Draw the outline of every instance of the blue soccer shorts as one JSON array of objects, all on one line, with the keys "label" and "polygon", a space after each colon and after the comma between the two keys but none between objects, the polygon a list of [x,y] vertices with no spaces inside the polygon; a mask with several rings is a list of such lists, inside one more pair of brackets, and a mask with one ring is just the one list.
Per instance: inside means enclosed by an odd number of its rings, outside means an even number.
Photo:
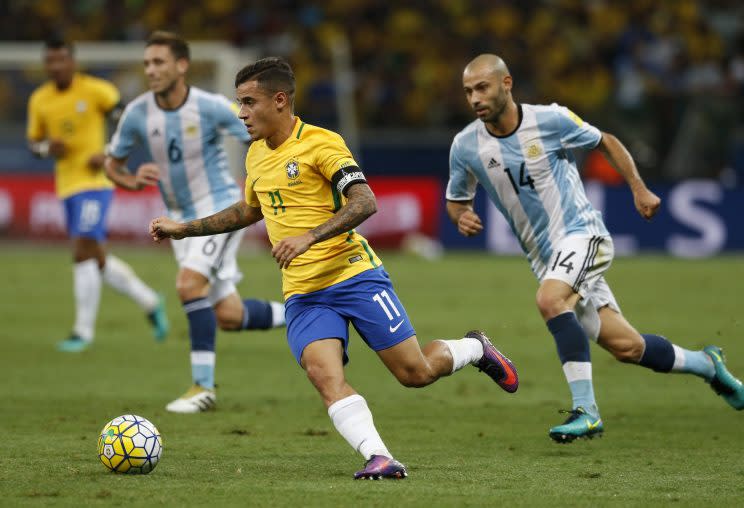
[{"label": "blue soccer shorts", "polygon": [[82,237],[95,239],[100,242],[107,238],[106,220],[107,212],[113,197],[113,189],[102,189],[98,190],[85,191],[71,196],[63,200],[65,212],[68,234],[70,238]]},{"label": "blue soccer shorts", "polygon": [[379,351],[389,348],[416,334],[403,306],[395,293],[389,276],[382,266],[362,272],[351,278],[324,289],[306,294],[293,295],[285,302],[288,344],[297,362],[301,362],[302,354],[306,346],[314,341],[331,338],[339,338],[343,343],[344,353],[343,362],[348,363],[349,322],[353,325],[361,337],[373,351]]}]

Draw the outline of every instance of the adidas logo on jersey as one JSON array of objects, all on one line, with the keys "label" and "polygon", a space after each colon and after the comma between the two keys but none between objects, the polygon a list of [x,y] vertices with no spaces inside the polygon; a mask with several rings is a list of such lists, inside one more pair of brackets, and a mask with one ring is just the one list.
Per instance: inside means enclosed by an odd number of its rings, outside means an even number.
[{"label": "adidas logo on jersey", "polygon": [[493,169],[491,168],[499,167],[501,164],[493,158],[492,157],[488,163],[488,169]]},{"label": "adidas logo on jersey", "polygon": [[153,137],[160,136],[161,134],[159,129],[157,128],[155,128],[151,133],[150,135]]}]

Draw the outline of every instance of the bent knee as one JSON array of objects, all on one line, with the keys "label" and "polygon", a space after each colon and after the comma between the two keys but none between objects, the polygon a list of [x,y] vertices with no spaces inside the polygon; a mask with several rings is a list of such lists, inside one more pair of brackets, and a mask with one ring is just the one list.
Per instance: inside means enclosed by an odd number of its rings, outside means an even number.
[{"label": "bent knee", "polygon": [[413,367],[400,370],[394,373],[396,378],[403,386],[415,388],[427,386],[436,380],[436,377],[428,366],[421,366],[419,367]]}]

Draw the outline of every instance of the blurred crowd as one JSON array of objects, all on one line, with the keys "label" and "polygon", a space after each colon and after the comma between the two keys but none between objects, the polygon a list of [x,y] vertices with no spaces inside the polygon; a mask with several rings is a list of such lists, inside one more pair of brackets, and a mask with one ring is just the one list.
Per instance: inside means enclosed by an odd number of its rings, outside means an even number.
[{"label": "blurred crowd", "polygon": [[460,79],[463,66],[478,53],[494,52],[504,57],[515,79],[516,100],[535,103],[560,102],[603,127],[616,130],[629,139],[642,164],[659,168],[676,158],[689,166],[693,165],[685,151],[691,141],[678,139],[685,122],[707,122],[712,128],[705,150],[720,158],[712,172],[739,155],[729,153],[744,145],[740,119],[744,92],[744,2],[727,0],[414,0],[387,2],[380,0],[329,0],[317,3],[288,0],[212,0],[204,2],[125,0],[6,0],[0,6],[0,37],[6,40],[40,40],[55,32],[73,40],[143,40],[152,29],[164,28],[177,31],[190,40],[226,40],[238,46],[258,47],[261,54],[285,54],[295,66],[299,84],[298,103],[305,117],[320,124],[334,124],[334,89],[329,49],[344,36],[350,43],[359,124],[364,128],[456,129],[472,119],[462,94]]}]

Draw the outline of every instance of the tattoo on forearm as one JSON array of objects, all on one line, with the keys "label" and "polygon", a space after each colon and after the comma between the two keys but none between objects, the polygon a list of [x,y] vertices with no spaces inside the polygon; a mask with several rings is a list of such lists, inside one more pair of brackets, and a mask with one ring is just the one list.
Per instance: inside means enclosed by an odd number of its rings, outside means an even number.
[{"label": "tattoo on forearm", "polygon": [[193,220],[186,224],[186,228],[187,236],[206,236],[234,231],[241,229],[257,221],[248,207],[244,206],[242,202],[238,202],[223,210],[205,218]]},{"label": "tattoo on forearm", "polygon": [[313,229],[309,232],[315,237],[317,243],[323,241],[353,229],[377,211],[375,198],[368,186],[361,184],[357,184],[349,189],[348,194],[349,201],[329,220]]}]

